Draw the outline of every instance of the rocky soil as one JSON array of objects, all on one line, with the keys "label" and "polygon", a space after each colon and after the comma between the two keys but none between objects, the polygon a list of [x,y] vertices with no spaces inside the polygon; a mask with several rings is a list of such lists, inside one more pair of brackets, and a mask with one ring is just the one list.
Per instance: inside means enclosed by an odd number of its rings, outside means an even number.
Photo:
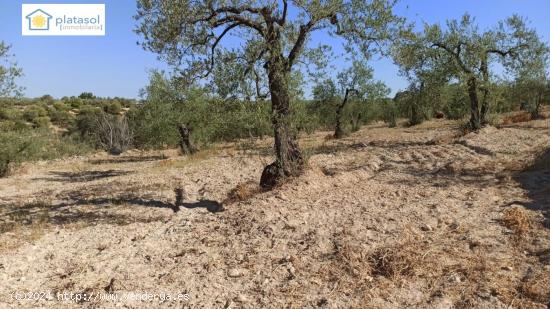
[{"label": "rocky soil", "polygon": [[[457,123],[443,120],[431,121],[415,127],[390,129],[381,124],[370,125],[341,140],[327,139],[328,131],[302,137],[300,143],[310,157],[306,173],[271,192],[258,192],[256,186],[263,166],[271,161],[269,139],[217,145],[189,157],[178,156],[175,151],[131,152],[115,157],[104,154],[24,165],[13,175],[0,181],[0,307],[19,308],[123,307],[128,308],[349,308],[547,308],[550,304],[550,174],[547,164],[550,141],[550,121],[546,119],[491,128],[459,137]],[[126,296],[130,293],[185,294],[188,299],[171,300],[99,299],[60,300],[57,293]],[[40,300],[17,299],[24,292],[44,292]],[[184,200],[180,207],[175,206],[175,188],[183,188]]]}]

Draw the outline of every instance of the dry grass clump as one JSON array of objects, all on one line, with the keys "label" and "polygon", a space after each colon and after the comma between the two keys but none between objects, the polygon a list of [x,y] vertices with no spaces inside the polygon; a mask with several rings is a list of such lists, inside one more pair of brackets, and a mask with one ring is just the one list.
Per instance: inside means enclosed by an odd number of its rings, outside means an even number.
[{"label": "dry grass clump", "polygon": [[[369,295],[373,280],[371,267],[368,258],[368,251],[365,245],[345,235],[338,233],[332,240],[333,248],[332,252],[323,254],[321,258],[323,261],[320,266],[316,271],[312,271],[315,267],[316,260],[311,264],[306,267],[299,264],[296,265],[301,268],[307,268],[309,273],[317,278],[314,281],[324,285],[329,289],[331,294],[348,295],[351,299],[360,300]],[[355,308],[350,302],[349,308]]]},{"label": "dry grass clump", "polygon": [[229,204],[244,201],[254,196],[261,191],[261,187],[256,182],[252,181],[246,181],[248,182],[241,183],[231,190],[229,192],[226,199],[224,200],[222,204]]},{"label": "dry grass clump", "polygon": [[360,278],[365,279],[370,279],[371,277],[372,269],[371,269],[366,256],[366,251],[360,245],[356,245],[352,244],[348,241],[333,240],[334,248],[334,255],[335,259],[340,265],[341,270],[345,271],[349,275]]},{"label": "dry grass clump", "polygon": [[523,208],[519,207],[512,207],[514,208],[509,208],[504,211],[501,221],[503,225],[514,232],[518,236],[522,236],[526,235],[529,231],[531,227],[531,221],[529,216],[527,212]]},{"label": "dry grass clump", "polygon": [[531,118],[530,114],[526,112],[523,112],[518,114],[505,117],[504,119],[503,117],[502,123],[503,125],[507,125],[515,123],[530,121],[532,119]]},{"label": "dry grass clump", "polygon": [[520,287],[520,292],[526,297],[534,301],[541,303],[550,304],[550,269],[546,269],[538,273],[525,280]]},{"label": "dry grass clump", "polygon": [[430,265],[425,260],[429,252],[427,246],[423,243],[411,240],[406,240],[406,241],[378,248],[369,257],[370,262],[374,275],[379,275],[394,280],[403,277],[409,277],[417,275],[421,268]]}]

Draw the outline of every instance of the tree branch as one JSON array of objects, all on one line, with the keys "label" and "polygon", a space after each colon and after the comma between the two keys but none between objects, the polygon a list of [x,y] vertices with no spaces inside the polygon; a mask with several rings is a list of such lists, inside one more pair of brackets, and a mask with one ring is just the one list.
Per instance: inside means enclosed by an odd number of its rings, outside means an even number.
[{"label": "tree branch", "polygon": [[304,25],[300,25],[300,29],[299,32],[298,37],[294,45],[289,54],[288,59],[287,66],[289,69],[291,68],[299,53],[300,53],[307,36],[309,32],[317,22],[317,20],[313,20],[313,19],[308,22],[308,23]]},{"label": "tree branch", "polygon": [[503,57],[510,56],[508,55],[513,55],[516,51],[517,50],[523,48],[529,48],[529,45],[527,44],[521,44],[510,48],[507,50],[491,49],[487,50],[487,53],[490,54],[497,54]]},{"label": "tree branch", "polygon": [[283,10],[282,15],[277,21],[280,26],[284,26],[285,22],[286,24],[286,20],[287,14],[288,4],[287,0],[283,0]]},{"label": "tree branch", "polygon": [[440,42],[436,42],[432,43],[432,47],[435,47],[440,48],[444,50],[452,56],[456,60],[458,64],[464,72],[470,74],[473,72],[468,68],[467,68],[460,57],[462,42],[459,42],[456,48],[456,53],[453,49],[446,45]]},{"label": "tree branch", "polygon": [[238,23],[239,25],[243,25],[256,30],[260,33],[260,35],[264,36],[265,32],[265,31],[261,24],[258,23],[239,15],[228,15],[224,17],[219,19],[218,19],[213,22],[213,27],[218,27],[225,24],[232,22]]}]

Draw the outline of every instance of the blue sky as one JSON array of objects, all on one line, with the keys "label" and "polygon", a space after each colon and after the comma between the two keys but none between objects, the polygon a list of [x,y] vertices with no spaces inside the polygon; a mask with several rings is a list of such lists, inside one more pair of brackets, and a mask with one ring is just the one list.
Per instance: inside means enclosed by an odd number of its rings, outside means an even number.
[{"label": "blue sky", "polygon": [[[0,39],[12,45],[12,53],[16,53],[16,60],[23,69],[25,76],[19,80],[19,84],[25,87],[25,96],[32,97],[48,94],[58,97],[76,95],[88,90],[99,96],[116,96],[134,98],[138,97],[139,89],[147,84],[149,70],[156,68],[165,68],[164,64],[156,59],[156,55],[146,51],[136,44],[140,38],[132,31],[136,23],[133,19],[136,9],[135,0],[85,1],[38,1],[0,0]],[[477,19],[481,28],[491,27],[499,20],[516,13],[528,18],[546,42],[550,39],[550,1],[544,0],[402,0],[396,9],[396,13],[418,22],[444,23],[446,19],[457,18],[467,11]],[[106,37],[39,37],[21,36],[21,3],[106,3]],[[398,76],[398,71],[389,59],[370,61],[375,70],[375,77],[384,81],[395,92],[406,87],[406,82]],[[328,40],[324,34],[316,34],[312,43],[316,46],[319,40]]]}]

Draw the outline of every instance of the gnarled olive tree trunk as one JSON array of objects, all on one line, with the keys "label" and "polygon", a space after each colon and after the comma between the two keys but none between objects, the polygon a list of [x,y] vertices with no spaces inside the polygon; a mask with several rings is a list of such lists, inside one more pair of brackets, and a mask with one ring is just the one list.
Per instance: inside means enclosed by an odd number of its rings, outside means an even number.
[{"label": "gnarled olive tree trunk", "polygon": [[178,129],[180,136],[180,147],[183,154],[187,155],[195,153],[197,150],[197,148],[191,144],[190,140],[191,128],[188,126],[184,124],[180,124],[178,125]]},{"label": "gnarled olive tree trunk", "polygon": [[345,95],[343,100],[341,104],[337,107],[336,116],[336,123],[334,137],[338,139],[343,137],[344,136],[344,132],[341,126],[341,122],[342,112],[348,100],[349,94],[354,91],[356,90],[352,89],[346,89]]},{"label": "gnarled olive tree trunk", "polygon": [[285,60],[282,56],[273,57],[266,66],[269,82],[269,88],[271,96],[272,112],[272,120],[274,132],[276,160],[272,163],[264,168],[260,181],[260,185],[264,188],[271,188],[282,182],[284,178],[298,174],[303,170],[304,161],[296,140],[290,129],[290,98],[289,87],[290,69],[286,68]]},{"label": "gnarled olive tree trunk", "polygon": [[476,131],[481,129],[481,121],[480,116],[479,105],[477,79],[474,77],[470,77],[467,82],[468,93],[470,101],[470,105],[471,115],[469,125],[472,130]]},{"label": "gnarled olive tree trunk", "polygon": [[480,88],[482,94],[482,98],[480,116],[480,126],[485,126],[487,123],[487,115],[489,108],[489,79],[488,62],[486,56],[481,63],[481,68],[483,79],[483,84]]}]

